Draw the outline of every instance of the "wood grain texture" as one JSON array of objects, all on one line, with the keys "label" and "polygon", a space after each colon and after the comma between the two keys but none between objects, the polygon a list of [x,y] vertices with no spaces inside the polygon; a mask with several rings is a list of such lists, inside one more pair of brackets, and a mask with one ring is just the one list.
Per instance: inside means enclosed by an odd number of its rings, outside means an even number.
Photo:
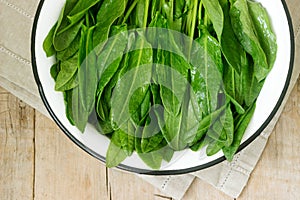
[{"label": "wood grain texture", "polygon": [[135,175],[131,173],[128,173],[113,169],[109,169],[109,174],[108,172],[109,178],[109,184],[111,195],[111,199],[116,200],[141,199],[146,200],[161,200],[163,196],[151,185]]},{"label": "wood grain texture", "polygon": [[15,199],[33,199],[33,193],[34,165],[34,110],[7,92],[0,88],[0,199],[6,200]]},{"label": "wood grain texture", "polygon": [[299,132],[300,128],[300,79],[297,83],[290,97],[275,129],[270,137],[265,150],[257,166],[252,175],[246,188],[239,199],[271,199],[275,200],[286,199],[300,199],[300,144],[300,136]]},{"label": "wood grain texture", "polygon": [[[129,199],[160,200],[173,199],[164,195],[152,186],[133,174],[105,168],[103,164],[80,149],[67,138],[51,120],[31,108],[4,90],[0,88],[0,189],[1,199],[34,199],[38,200],[63,199],[82,199],[125,200]],[[299,132],[300,126],[300,80],[298,80],[276,127],[270,137],[265,150],[257,166],[253,172],[247,186],[238,200],[264,199],[265,200],[296,199],[300,197],[299,187],[300,183],[300,136]],[[182,200],[199,199],[222,199],[226,200],[232,199],[201,180],[196,179]]]},{"label": "wood grain texture", "polygon": [[35,147],[36,151],[35,156],[35,199],[43,200],[58,199],[71,199],[75,200],[90,199],[107,199],[108,195],[108,188],[106,187],[107,179],[106,168],[95,159],[87,154],[72,143],[57,127],[53,122],[41,114],[37,113],[35,122],[36,126]]}]

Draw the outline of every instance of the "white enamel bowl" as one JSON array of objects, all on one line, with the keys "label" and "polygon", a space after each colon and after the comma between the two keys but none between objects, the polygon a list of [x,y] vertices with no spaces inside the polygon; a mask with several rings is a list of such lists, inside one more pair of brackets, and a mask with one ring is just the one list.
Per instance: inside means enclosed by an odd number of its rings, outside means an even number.
[{"label": "white enamel bowl", "polygon": [[[37,85],[42,99],[45,105],[53,119],[62,130],[71,140],[88,153],[104,162],[106,153],[109,143],[109,139],[98,133],[93,126],[88,125],[84,134],[80,133],[75,127],[70,124],[66,117],[64,101],[62,93],[54,91],[54,82],[49,73],[51,67],[54,62],[54,58],[47,58],[43,50],[42,45],[44,39],[51,28],[57,20],[61,9],[66,1],[63,0],[41,0],[36,14],[32,34],[32,56],[33,70]],[[293,69],[294,51],[293,31],[290,17],[284,0],[258,0],[267,10],[270,16],[275,33],[277,37],[278,47],[278,55],[274,66],[268,77],[257,101],[257,106],[253,117],[245,133],[239,151],[250,144],[256,137],[260,135],[275,115],[281,104],[288,88]],[[137,173],[159,175],[188,173],[206,168],[217,164],[225,159],[222,152],[210,157],[207,157],[204,150],[199,152],[193,152],[189,150],[185,150],[176,153],[173,160],[168,164],[164,164],[160,170],[154,171],[147,167],[136,154],[126,159],[118,168]]]}]

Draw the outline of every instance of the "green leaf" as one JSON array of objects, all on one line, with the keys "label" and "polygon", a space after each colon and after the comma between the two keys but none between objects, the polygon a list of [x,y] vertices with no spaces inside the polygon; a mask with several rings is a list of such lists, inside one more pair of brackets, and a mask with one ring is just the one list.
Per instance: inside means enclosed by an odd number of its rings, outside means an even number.
[{"label": "green leaf", "polygon": [[65,61],[69,59],[78,52],[81,38],[81,34],[79,32],[78,34],[75,38],[71,43],[69,47],[68,46],[65,50],[61,51],[58,51],[56,55],[56,58],[61,61]]},{"label": "green leaf", "polygon": [[174,152],[174,150],[168,146],[162,145],[162,147],[157,150],[152,151],[147,153],[138,153],[139,156],[150,168],[155,169],[157,170],[161,168],[162,161],[164,160],[168,162],[170,162],[173,156]]},{"label": "green leaf", "polygon": [[253,104],[246,112],[245,114],[240,116],[238,120],[236,120],[235,130],[235,134],[233,139],[233,143],[230,146],[226,147],[226,146],[222,149],[225,156],[228,161],[232,161],[233,158],[239,147],[245,132],[250,122],[255,110],[256,104]]},{"label": "green leaf", "polygon": [[76,127],[82,132],[84,132],[86,126],[88,121],[89,113],[86,112],[83,107],[81,103],[81,99],[78,86],[77,87],[73,89],[70,95],[70,97],[68,103],[69,114],[71,115],[70,118],[72,118]]},{"label": "green leaf", "polygon": [[[158,119],[156,115],[157,113],[162,111],[159,111],[160,107],[156,107],[159,105],[155,105],[157,106],[153,106],[149,114],[147,122],[150,121],[150,123],[146,123],[144,127],[143,128],[141,139],[141,148],[143,153],[150,152],[158,148],[163,148],[160,145],[161,143],[164,139],[164,137],[159,128]],[[165,145],[167,144],[166,142]]]},{"label": "green leaf", "polygon": [[238,39],[242,45],[245,50],[251,55],[254,61],[254,73],[256,77],[259,82],[265,79],[269,71],[269,67],[267,61],[266,56],[261,46],[254,26],[251,17],[249,13],[247,4],[246,0],[236,0],[231,7],[230,11],[230,15],[233,29]]},{"label": "green leaf", "polygon": [[138,153],[139,156],[144,162],[146,164],[151,168],[156,170],[160,169],[163,158],[163,155],[158,151],[153,151],[155,152],[143,153]]},{"label": "green leaf", "polygon": [[96,21],[97,21],[95,32],[95,33],[93,37],[94,47],[98,49],[95,50],[97,54],[102,50],[102,48],[108,37],[110,29],[115,20],[123,14],[125,10],[125,0],[104,0],[98,12]]},{"label": "green leaf", "polygon": [[[246,57],[246,53],[236,37],[232,26],[230,17],[229,12],[229,4],[227,0],[220,0],[220,3],[222,7],[224,15],[224,26],[221,39],[220,42],[223,54],[230,66],[238,73],[240,73],[241,69],[243,66],[242,62],[245,57]],[[226,85],[226,80],[225,83]]]},{"label": "green leaf", "polygon": [[[135,90],[130,99],[129,106],[129,111],[131,119],[135,122],[135,124],[139,126],[143,126],[146,119],[150,110],[150,106],[151,95],[149,87],[145,86],[146,87],[141,87],[136,90]],[[142,96],[143,98],[143,99],[141,98]]]},{"label": "green leaf", "polygon": [[55,86],[55,90],[58,91],[64,91],[69,90],[73,88],[77,85],[76,81],[75,81],[77,77],[78,63],[78,53],[71,58],[71,59],[64,61],[63,60],[60,64],[60,70],[57,76]]},{"label": "green leaf", "polygon": [[[114,90],[114,94],[112,100],[112,120],[117,127],[117,128],[121,128],[122,124],[129,120],[130,116],[129,107],[130,100],[135,90],[139,89],[141,91],[135,97],[136,106],[141,105],[148,91],[146,88],[149,88],[148,84],[150,83],[152,74],[152,70],[153,52],[150,44],[146,41],[145,37],[141,32],[137,32],[138,36],[137,37],[133,49],[137,49],[129,53],[128,64],[127,68],[122,71],[121,77],[116,86]],[[140,74],[145,74],[141,77]]]},{"label": "green leaf", "polygon": [[67,20],[67,16],[76,4],[78,2],[75,0],[68,0],[62,10],[58,19],[56,28],[55,29],[53,39],[53,44],[56,51],[60,51],[64,50],[70,45],[77,35],[77,34],[80,30],[83,21],[80,22],[75,24],[70,24],[68,18]]},{"label": "green leaf", "polygon": [[56,52],[56,51],[53,45],[53,39],[55,31],[57,24],[57,22],[51,29],[47,35],[43,43],[43,49],[45,52],[47,57],[49,57],[53,56]]},{"label": "green leaf", "polygon": [[[97,101],[96,108],[98,115],[102,120],[107,121],[112,121],[111,118],[111,99],[113,92],[113,90],[115,86],[119,80],[122,73],[125,69],[127,69],[129,59],[129,55],[125,54],[122,58],[119,66],[116,72],[108,83],[105,87],[103,92],[99,94],[99,90],[97,90]],[[133,34],[135,33],[129,35],[128,41],[127,50],[131,48],[131,44],[134,42],[130,41],[135,39],[131,37],[135,35]],[[104,114],[103,110],[104,110],[108,111]]]},{"label": "green leaf", "polygon": [[250,15],[252,19],[260,44],[266,55],[269,66],[269,68],[272,68],[276,59],[277,49],[276,37],[272,29],[272,27],[270,21],[269,16],[265,8],[260,3],[252,1],[247,1]]},{"label": "green leaf", "polygon": [[93,28],[88,28],[84,26],[83,27],[82,31],[81,35],[82,35],[80,43],[79,57],[79,61],[80,65],[78,73],[79,86],[79,90],[81,98],[81,102],[86,112],[91,113],[94,107],[98,80],[97,72],[96,59],[97,61],[96,55],[93,49]]},{"label": "green leaf", "polygon": [[[226,108],[224,113],[222,113],[218,120],[213,123],[207,133],[207,137],[208,136],[216,141],[219,147],[227,146],[227,147],[231,145],[233,141],[234,133],[234,121],[233,116],[230,105],[229,103]],[[212,155],[214,154],[209,154]]]},{"label": "green leaf", "polygon": [[74,126],[75,126],[75,123],[73,118],[72,109],[72,90],[67,90],[69,91],[65,91],[64,94],[64,100],[66,108],[66,116],[70,123]]},{"label": "green leaf", "polygon": [[174,53],[163,51],[161,51],[161,60],[163,61],[162,66],[157,65],[156,69],[156,73],[157,81],[161,86],[160,90],[160,94],[164,107],[166,111],[175,116],[180,112],[180,108],[183,100],[186,89],[186,85],[188,84],[187,79],[188,75],[189,65],[185,59]]},{"label": "green leaf", "polygon": [[99,80],[97,90],[97,95],[101,96],[102,93],[104,88],[108,83],[116,72],[121,62],[122,58],[123,55],[127,45],[128,39],[128,33],[126,32],[127,28],[126,25],[121,25],[119,26],[113,26],[112,29],[111,37],[106,44],[102,52],[99,54],[97,62],[98,72],[98,78]]},{"label": "green leaf", "polygon": [[134,150],[135,144],[135,140],[134,135],[131,134],[134,133],[134,128],[132,123],[130,122],[128,122],[127,125],[127,130],[129,130],[128,133],[127,133],[120,129],[115,131],[115,133],[113,134],[118,134],[121,142],[121,146],[122,148],[125,152],[127,156],[133,155],[132,154]]},{"label": "green leaf", "polygon": [[[236,104],[235,102],[240,105],[243,105],[244,103],[243,88],[242,81],[243,79],[245,74],[242,71],[238,73],[238,72],[225,61],[224,63],[223,80],[225,91],[227,98],[230,98],[235,106]],[[244,65],[242,69],[240,70],[244,70],[244,68],[248,67],[248,65]],[[245,53],[245,60],[247,60],[246,55]]]},{"label": "green leaf", "polygon": [[173,157],[174,153],[174,150],[168,146],[165,146],[162,148],[163,160],[167,161],[165,162],[170,162]]},{"label": "green leaf", "polygon": [[226,108],[227,105],[225,105],[220,108],[206,116],[199,122],[198,128],[196,136],[193,141],[190,145],[194,145],[200,141],[207,132],[212,125],[215,121],[221,114]]},{"label": "green leaf", "polygon": [[192,151],[196,152],[203,148],[204,147],[209,144],[209,139],[208,141],[206,137],[203,137],[195,143],[189,147]]},{"label": "green leaf", "polygon": [[71,11],[68,15],[68,18],[71,24],[74,24],[81,20],[84,17],[88,10],[102,0],[79,0],[78,2]]},{"label": "green leaf", "polygon": [[59,33],[55,32],[53,43],[54,47],[56,51],[62,51],[68,48],[74,40],[79,32],[83,24],[83,20],[73,25],[69,28],[66,30]]},{"label": "green leaf", "polygon": [[196,40],[195,47],[193,47],[192,60],[199,60],[192,66],[191,73],[191,85],[196,97],[199,107],[200,111],[206,116],[210,113],[216,110],[218,103],[218,95],[222,82],[222,76],[221,71],[223,71],[223,67],[220,47],[215,39],[206,31],[204,31],[201,37]]},{"label": "green leaf", "polygon": [[264,84],[264,81],[259,82],[257,79],[257,77],[255,75],[253,63],[249,63],[249,65],[244,67],[242,70],[242,75],[243,73],[242,80],[242,88],[243,86],[242,92],[245,102],[246,106],[249,107],[255,102],[259,95],[262,88]]},{"label": "green leaf", "polygon": [[[149,5],[148,6],[147,1],[143,0],[145,1],[138,1],[138,4],[137,2],[135,13],[136,17],[135,21],[136,19],[135,25],[136,23],[137,27],[142,28],[146,25],[144,25],[144,20],[146,16],[148,11],[147,9]],[[148,1],[149,3],[149,0]]]},{"label": "green leaf", "polygon": [[212,21],[214,29],[220,42],[222,34],[223,31],[224,17],[222,8],[218,0],[204,0],[200,1],[202,2],[208,15],[210,20]]},{"label": "green leaf", "polygon": [[56,81],[57,79],[57,77],[60,71],[60,62],[56,62],[58,63],[53,64],[50,69],[50,73],[52,78]]},{"label": "green leaf", "polygon": [[160,147],[160,143],[164,140],[164,137],[161,132],[154,135],[150,137],[145,137],[144,135],[145,130],[144,129],[143,135],[141,141],[141,148],[143,153],[145,153],[152,152],[152,151],[157,149],[157,147],[162,148],[164,147]]},{"label": "green leaf", "polygon": [[199,123],[198,119],[199,113],[194,109],[190,99],[189,96],[189,87],[186,92],[185,98],[183,100],[182,106],[179,114],[175,116],[165,110],[164,115],[164,127],[161,123],[160,126],[164,137],[168,143],[170,147],[177,151],[182,150],[187,147],[190,143],[192,143],[196,136],[199,125]]},{"label": "green leaf", "polygon": [[106,157],[106,166],[109,168],[115,167],[125,160],[127,156],[126,152],[125,150],[121,148],[121,139],[119,134],[117,134],[113,133],[110,144],[107,150]]},{"label": "green leaf", "polygon": [[227,94],[226,93],[226,98],[228,98],[234,107],[236,112],[239,114],[244,114],[245,112],[245,110],[240,103],[235,100],[234,98]]}]

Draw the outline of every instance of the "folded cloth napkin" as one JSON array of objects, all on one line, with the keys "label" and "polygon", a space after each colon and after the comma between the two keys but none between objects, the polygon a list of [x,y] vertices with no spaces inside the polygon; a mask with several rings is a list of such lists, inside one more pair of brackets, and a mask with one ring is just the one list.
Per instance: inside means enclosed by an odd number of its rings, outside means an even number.
[{"label": "folded cloth napkin", "polygon": [[[21,1],[13,0],[0,0],[0,25],[6,29],[0,29],[0,86],[4,88],[45,115],[49,116],[40,98],[33,76],[30,59],[31,31],[34,17],[39,0],[33,0]],[[144,180],[148,181],[167,195],[177,199],[181,199],[191,184],[195,177],[203,180],[232,197],[238,197],[247,183],[250,175],[260,157],[262,152],[283,108],[300,72],[300,58],[297,52],[300,51],[300,44],[298,38],[300,26],[300,13],[298,12],[300,5],[297,0],[286,0],[292,16],[296,42],[296,50],[295,65],[292,80],[285,99],[273,120],[258,138],[243,150],[237,154],[232,162],[225,161],[212,167],[194,173],[177,176],[141,176]]]}]

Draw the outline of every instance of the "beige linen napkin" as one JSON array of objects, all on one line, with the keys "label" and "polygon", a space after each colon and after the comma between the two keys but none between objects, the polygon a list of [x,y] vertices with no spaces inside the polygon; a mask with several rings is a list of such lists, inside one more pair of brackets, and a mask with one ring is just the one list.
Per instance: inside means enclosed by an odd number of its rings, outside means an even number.
[{"label": "beige linen napkin", "polygon": [[[4,88],[30,105],[39,111],[48,116],[48,114],[40,98],[34,79],[31,67],[30,56],[30,39],[33,20],[39,0],[29,0],[25,1],[17,0],[0,0],[0,26],[6,28],[1,28],[0,33],[0,86]],[[226,161],[204,170],[190,174],[175,176],[163,176],[159,177],[147,176],[140,176],[145,180],[149,182],[166,194],[176,199],[181,199],[191,184],[195,177],[199,178],[203,180],[232,197],[238,197],[241,192],[247,183],[250,175],[260,157],[261,154],[282,110],[289,95],[296,81],[300,71],[300,58],[297,54],[300,50],[299,36],[300,22],[300,13],[298,12],[300,5],[297,0],[286,0],[292,16],[296,42],[296,48],[295,67],[291,83],[286,98],[276,116],[269,125],[257,139],[246,148],[235,156],[234,160],[230,163]]]}]

